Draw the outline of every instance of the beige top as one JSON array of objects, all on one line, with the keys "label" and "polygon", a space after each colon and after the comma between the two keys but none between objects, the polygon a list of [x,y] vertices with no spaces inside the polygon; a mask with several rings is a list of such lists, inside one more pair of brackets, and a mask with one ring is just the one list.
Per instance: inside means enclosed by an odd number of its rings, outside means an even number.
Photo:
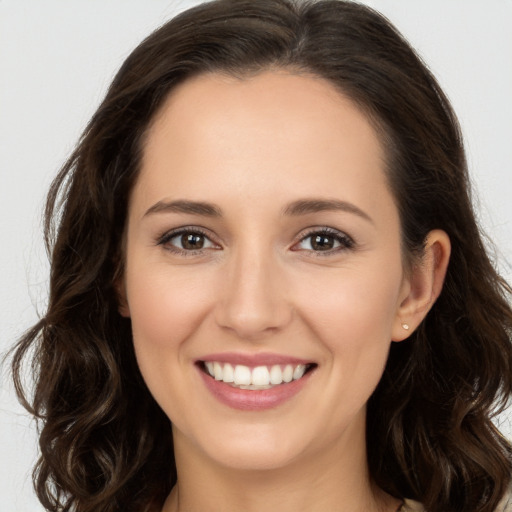
[{"label": "beige top", "polygon": [[[496,509],[496,512],[512,512],[512,485],[504,496]],[[425,512],[425,510],[421,504],[417,502],[410,500],[404,500],[404,505],[400,508],[398,512]]]},{"label": "beige top", "polygon": [[404,500],[404,503],[397,512],[424,512],[424,508],[423,507],[420,503],[410,500]]}]

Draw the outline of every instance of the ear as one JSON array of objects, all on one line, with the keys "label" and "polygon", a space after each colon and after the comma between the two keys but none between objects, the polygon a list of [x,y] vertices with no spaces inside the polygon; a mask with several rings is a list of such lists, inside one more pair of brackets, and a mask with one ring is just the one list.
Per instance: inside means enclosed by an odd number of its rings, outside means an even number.
[{"label": "ear", "polygon": [[414,264],[408,276],[405,277],[399,304],[393,327],[392,341],[401,341],[409,337],[423,320],[441,293],[449,261],[451,249],[450,239],[443,230],[433,230],[427,235],[423,256],[420,261]]},{"label": "ear", "polygon": [[128,303],[127,299],[126,286],[125,282],[124,277],[120,277],[115,283],[115,287],[118,305],[118,311],[120,315],[126,318],[130,318],[130,312]]}]

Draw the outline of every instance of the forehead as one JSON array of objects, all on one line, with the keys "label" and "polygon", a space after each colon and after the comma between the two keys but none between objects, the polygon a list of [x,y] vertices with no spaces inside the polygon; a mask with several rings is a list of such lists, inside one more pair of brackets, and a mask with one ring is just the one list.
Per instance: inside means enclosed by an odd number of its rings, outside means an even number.
[{"label": "forehead", "polygon": [[[160,132],[160,136],[171,135],[168,131],[172,124],[188,137],[192,135],[203,136],[209,131],[214,132],[218,140],[229,132],[225,131],[231,124],[237,132],[241,128],[255,131],[259,129],[272,133],[275,138],[279,131],[284,135],[310,135],[315,132],[328,143],[337,135],[346,136],[357,135],[360,144],[379,145],[377,134],[370,124],[368,117],[345,95],[330,82],[320,77],[304,73],[299,74],[282,69],[264,71],[254,76],[239,78],[219,73],[205,73],[187,80],[174,88],[155,116],[148,130],[146,150],[153,140],[160,138],[155,132]],[[324,130],[335,125],[334,135],[330,138]],[[304,133],[304,128],[307,123],[310,133]]]},{"label": "forehead", "polygon": [[265,72],[249,78],[240,79],[218,74],[206,74],[190,79],[174,89],[154,119],[147,133],[138,185],[148,200],[158,198],[165,190],[176,195],[210,195],[219,197],[236,193],[255,196],[273,192],[276,187],[294,195],[326,195],[337,185],[337,192],[352,194],[352,199],[368,202],[380,194],[387,185],[384,172],[385,156],[376,130],[356,105],[326,80],[310,75],[298,75],[283,70]]}]

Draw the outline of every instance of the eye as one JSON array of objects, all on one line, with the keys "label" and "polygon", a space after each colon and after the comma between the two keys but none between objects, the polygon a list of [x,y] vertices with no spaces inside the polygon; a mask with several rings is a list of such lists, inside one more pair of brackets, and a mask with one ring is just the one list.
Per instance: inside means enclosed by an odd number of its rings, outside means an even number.
[{"label": "eye", "polygon": [[323,228],[308,233],[307,235],[302,237],[300,241],[292,247],[292,250],[312,251],[315,252],[331,253],[352,248],[354,244],[353,240],[347,235],[337,230],[330,228]]},{"label": "eye", "polygon": [[207,249],[219,249],[220,247],[216,244],[203,232],[197,229],[181,229],[165,233],[158,241],[158,245],[162,245],[168,250],[179,253],[183,253],[194,254],[199,251]]}]

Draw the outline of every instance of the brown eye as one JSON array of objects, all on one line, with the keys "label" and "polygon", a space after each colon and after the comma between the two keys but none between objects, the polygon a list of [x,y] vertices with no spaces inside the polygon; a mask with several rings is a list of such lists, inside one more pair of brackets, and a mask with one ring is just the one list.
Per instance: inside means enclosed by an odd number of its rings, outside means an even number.
[{"label": "brown eye", "polygon": [[158,245],[161,245],[168,250],[181,253],[194,253],[194,251],[200,251],[208,249],[221,249],[218,245],[212,242],[208,236],[199,231],[188,229],[184,229],[164,234],[158,241]]},{"label": "brown eye", "polygon": [[189,233],[181,235],[180,239],[181,243],[181,247],[186,250],[193,250],[202,249],[205,244],[205,236],[197,233]]},{"label": "brown eye", "polygon": [[311,246],[313,250],[321,251],[333,249],[336,241],[333,236],[319,234],[311,237]]},{"label": "brown eye", "polygon": [[312,232],[301,239],[299,243],[294,246],[293,250],[309,251],[316,253],[336,253],[342,250],[350,249],[354,247],[354,242],[349,236],[337,230],[333,230],[330,228],[325,228],[318,231]]}]

